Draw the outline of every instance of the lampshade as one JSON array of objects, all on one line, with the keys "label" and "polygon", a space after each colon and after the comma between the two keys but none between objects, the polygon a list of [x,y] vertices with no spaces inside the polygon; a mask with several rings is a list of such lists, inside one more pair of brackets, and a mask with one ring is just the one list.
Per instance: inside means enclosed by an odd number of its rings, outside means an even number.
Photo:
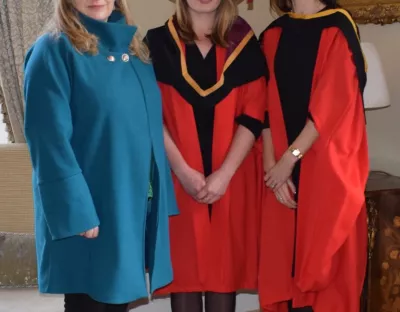
[{"label": "lampshade", "polygon": [[375,47],[372,43],[365,42],[361,43],[361,44],[368,66],[367,79],[367,83],[364,92],[364,101],[365,109],[375,109],[384,108],[390,106],[390,98],[388,89],[382,66],[379,55]]}]

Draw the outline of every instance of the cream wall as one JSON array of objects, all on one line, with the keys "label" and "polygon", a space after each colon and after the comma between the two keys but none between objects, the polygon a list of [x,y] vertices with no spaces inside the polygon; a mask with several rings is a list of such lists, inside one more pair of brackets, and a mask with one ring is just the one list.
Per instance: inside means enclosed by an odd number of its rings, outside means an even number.
[{"label": "cream wall", "polygon": [[362,40],[371,42],[375,44],[382,60],[391,98],[391,107],[385,109],[367,112],[367,121],[369,140],[371,163],[371,168],[387,171],[393,174],[400,175],[400,23],[384,26],[370,25],[365,25],[360,27]]},{"label": "cream wall", "polygon": [[[136,22],[139,25],[141,33],[144,35],[149,28],[155,27],[163,24],[173,14],[174,5],[168,0],[128,0],[129,5]],[[256,10],[252,11],[246,11],[247,6],[244,4],[240,5],[240,13],[252,26],[258,35],[269,23],[272,19],[269,13],[269,1],[263,0],[258,0],[256,4]]]}]

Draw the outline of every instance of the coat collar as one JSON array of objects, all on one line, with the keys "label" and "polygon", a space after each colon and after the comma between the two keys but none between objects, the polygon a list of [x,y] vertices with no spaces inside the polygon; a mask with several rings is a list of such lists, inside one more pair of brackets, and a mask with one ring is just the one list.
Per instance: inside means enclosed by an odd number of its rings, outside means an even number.
[{"label": "coat collar", "polygon": [[93,34],[98,37],[100,45],[104,48],[110,51],[115,52],[126,52],[129,48],[129,46],[137,30],[137,26],[128,25],[125,18],[121,12],[115,10],[110,16],[107,22],[100,21],[89,17],[81,13],[78,13],[81,22],[85,27],[89,33]]}]

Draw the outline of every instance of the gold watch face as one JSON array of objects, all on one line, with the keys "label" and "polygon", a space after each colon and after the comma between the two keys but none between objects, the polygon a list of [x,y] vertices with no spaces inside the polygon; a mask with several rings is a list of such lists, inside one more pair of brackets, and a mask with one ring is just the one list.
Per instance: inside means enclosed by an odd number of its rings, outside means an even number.
[{"label": "gold watch face", "polygon": [[293,155],[297,157],[300,155],[300,151],[298,149],[294,149],[292,152]]}]

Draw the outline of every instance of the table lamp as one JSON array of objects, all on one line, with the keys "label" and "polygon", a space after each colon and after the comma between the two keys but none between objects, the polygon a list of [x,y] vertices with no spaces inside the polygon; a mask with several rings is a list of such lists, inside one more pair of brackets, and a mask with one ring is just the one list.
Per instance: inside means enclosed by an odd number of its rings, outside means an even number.
[{"label": "table lamp", "polygon": [[367,79],[367,83],[364,92],[364,105],[366,110],[372,110],[384,108],[390,106],[390,98],[387,84],[383,70],[382,64],[378,53],[375,47],[372,43],[362,42],[361,46],[368,65]]}]

